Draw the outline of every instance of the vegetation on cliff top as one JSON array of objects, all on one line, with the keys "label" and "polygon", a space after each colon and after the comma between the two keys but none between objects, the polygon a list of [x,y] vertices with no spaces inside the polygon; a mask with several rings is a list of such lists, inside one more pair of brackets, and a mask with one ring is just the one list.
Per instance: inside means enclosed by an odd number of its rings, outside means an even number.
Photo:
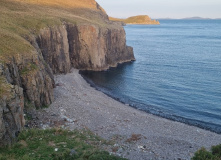
[{"label": "vegetation on cliff top", "polygon": [[0,160],[12,160],[16,159],[21,160],[58,160],[62,159],[69,160],[73,159],[78,160],[119,160],[123,160],[125,159],[111,155],[107,152],[100,149],[102,145],[107,146],[110,142],[102,139],[96,136],[91,132],[87,130],[77,131],[70,131],[58,129],[43,130],[35,129],[32,129],[23,131],[19,134],[18,142],[10,148],[0,148]]},{"label": "vegetation on cliff top", "polygon": [[17,54],[21,54],[26,56],[30,54],[30,51],[34,49],[29,42],[30,35],[37,35],[41,29],[47,27],[51,27],[56,25],[60,25],[65,22],[67,23],[80,24],[85,23],[89,24],[93,24],[101,26],[107,26],[112,27],[104,19],[108,19],[103,9],[93,0],[74,0],[76,1],[68,0],[28,0],[0,0],[0,40],[0,63],[8,60],[10,56],[14,56]]},{"label": "vegetation on cliff top", "polygon": [[[116,27],[108,22],[108,18],[104,10],[97,4],[95,0],[30,0],[0,0],[0,52],[0,65],[12,61],[12,57],[15,59],[23,59],[24,56],[27,59],[32,59],[35,49],[30,43],[31,39],[38,34],[40,30],[47,27],[51,27],[60,25],[65,23],[80,24],[90,24],[97,25],[103,27]],[[2,86],[7,84],[0,81]],[[0,90],[3,94],[3,90],[1,86]],[[26,73],[25,69],[23,73]]]},{"label": "vegetation on cliff top", "polygon": [[136,16],[130,17],[126,19],[121,19],[110,17],[109,18],[110,20],[115,21],[121,21],[127,24],[160,24],[159,21],[155,20],[152,20],[149,16],[145,15],[138,15],[140,16]]}]

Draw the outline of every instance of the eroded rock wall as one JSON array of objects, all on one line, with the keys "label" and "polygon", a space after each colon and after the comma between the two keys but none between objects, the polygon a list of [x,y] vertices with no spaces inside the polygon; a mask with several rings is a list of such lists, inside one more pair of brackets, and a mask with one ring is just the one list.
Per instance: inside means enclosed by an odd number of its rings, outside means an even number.
[{"label": "eroded rock wall", "polygon": [[[126,46],[125,32],[123,28],[124,27],[114,28],[102,28],[92,25],[80,25],[82,26],[78,26],[79,40],[80,46],[81,46],[79,51],[74,54],[78,57],[78,61],[74,62],[73,65],[76,68],[86,70],[105,70],[109,68],[109,67],[113,67],[120,63],[128,61],[135,60],[132,49],[130,50],[128,46]],[[72,41],[71,37],[69,37],[69,41]],[[75,53],[71,53],[69,54],[73,54]]]},{"label": "eroded rock wall", "polygon": [[47,65],[44,60],[41,54],[36,51],[28,54],[30,56],[21,55],[16,57],[12,57],[9,61],[4,64],[0,64],[0,81],[1,79],[0,88],[0,147],[7,145],[11,145],[22,129],[25,123],[23,110],[25,101],[29,103],[32,107],[39,108],[43,106],[49,105],[53,100],[53,90],[54,84],[53,75],[51,69]]},{"label": "eroded rock wall", "polygon": [[23,117],[24,100],[23,89],[17,85],[13,85],[7,82],[7,80],[4,74],[5,69],[3,65],[1,63],[0,65],[0,82],[1,80],[0,89],[0,146],[11,145],[21,130],[25,123],[24,116]]},{"label": "eroded rock wall", "polygon": [[104,27],[100,27],[92,24],[84,25],[69,24],[65,23],[64,25],[42,29],[38,37],[30,37],[27,39],[36,50],[26,54],[18,54],[17,57],[11,57],[9,61],[4,64],[0,64],[0,78],[3,77],[5,81],[3,85],[9,86],[9,94],[2,96],[4,93],[0,96],[0,146],[11,144],[24,125],[24,117],[23,112],[24,104],[24,100],[33,107],[38,108],[51,104],[53,100],[53,88],[55,85],[53,74],[68,73],[72,67],[83,70],[94,70],[98,71],[107,69],[115,66],[119,63],[135,60],[132,47],[126,46],[125,32],[122,26],[112,28]]},{"label": "eroded rock wall", "polygon": [[8,83],[19,86],[19,87],[23,88],[24,95],[28,102],[29,101],[36,108],[41,108],[41,106],[48,105],[53,101],[53,92],[54,82],[52,70],[50,68],[44,60],[41,54],[42,53],[40,53],[36,51],[32,51],[28,56],[22,55],[21,55],[15,58],[13,57],[12,56],[11,60],[6,63],[5,62],[3,73],[6,78]]},{"label": "eroded rock wall", "polygon": [[67,24],[60,27],[49,28],[42,30],[40,34],[37,39],[38,44],[44,57],[46,62],[50,65],[54,73],[65,73],[69,72],[71,67],[83,70],[95,70],[99,71],[108,69],[109,67],[113,67],[120,63],[135,60],[132,48],[127,46],[126,45],[125,31],[124,31],[123,27],[114,28],[110,28],[100,27],[93,25],[79,25]]},{"label": "eroded rock wall", "polygon": [[71,66],[69,54],[69,50],[68,37],[67,30],[65,25],[62,25],[62,26],[50,28],[45,29],[41,30],[40,35],[36,38],[39,47],[46,62],[48,63],[55,74],[60,73],[66,73],[70,71]]},{"label": "eroded rock wall", "polygon": [[4,97],[0,99],[0,142],[0,146],[11,145],[15,139],[18,135],[25,123],[25,122],[23,114],[24,102],[23,89],[20,87],[16,85],[10,85],[10,95],[4,96]]}]

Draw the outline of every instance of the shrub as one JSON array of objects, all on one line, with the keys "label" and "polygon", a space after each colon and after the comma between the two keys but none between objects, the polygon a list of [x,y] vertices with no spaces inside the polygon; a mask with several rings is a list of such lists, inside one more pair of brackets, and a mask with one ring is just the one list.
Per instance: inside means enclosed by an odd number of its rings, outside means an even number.
[{"label": "shrub", "polygon": [[215,155],[221,159],[221,143],[220,145],[214,146],[213,146],[211,150],[213,155]]},{"label": "shrub", "polygon": [[192,160],[221,160],[221,143],[220,145],[214,146],[212,146],[211,151],[207,151],[204,147],[197,151],[194,155],[194,157],[192,157]]}]

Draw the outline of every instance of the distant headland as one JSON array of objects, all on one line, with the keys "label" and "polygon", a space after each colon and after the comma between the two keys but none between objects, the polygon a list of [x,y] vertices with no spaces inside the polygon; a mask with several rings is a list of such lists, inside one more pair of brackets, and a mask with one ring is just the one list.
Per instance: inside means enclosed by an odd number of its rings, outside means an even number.
[{"label": "distant headland", "polygon": [[145,15],[139,15],[137,16],[133,16],[125,19],[121,19],[117,18],[109,17],[109,20],[114,21],[118,21],[122,22],[126,24],[143,24],[154,25],[158,25],[161,23],[157,20],[152,20],[149,16]]},{"label": "distant headland", "polygon": [[159,20],[209,20],[213,18],[208,18],[196,16],[193,17],[189,17],[179,18],[168,18],[170,17],[164,18],[159,18]]},{"label": "distant headland", "polygon": [[199,17],[195,16],[196,17],[189,17],[183,18],[181,19],[194,20],[201,20],[206,19],[204,20],[212,19],[210,18]]}]

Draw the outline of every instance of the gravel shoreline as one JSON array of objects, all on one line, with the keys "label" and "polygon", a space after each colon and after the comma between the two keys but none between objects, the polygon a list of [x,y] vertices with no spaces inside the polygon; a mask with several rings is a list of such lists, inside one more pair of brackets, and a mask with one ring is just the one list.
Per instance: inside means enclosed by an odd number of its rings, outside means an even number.
[{"label": "gravel shoreline", "polygon": [[68,129],[81,129],[85,128],[89,129],[96,134],[106,139],[113,139],[117,142],[115,145],[117,149],[113,154],[118,155],[133,160],[162,159],[175,159],[179,160],[191,158],[195,152],[203,146],[209,148],[213,145],[221,144],[221,134],[218,134],[192,126],[155,116],[139,110],[137,110],[127,105],[121,103],[109,97],[103,93],[91,87],[81,76],[75,68],[72,72],[65,75],[56,75],[55,79],[57,86],[54,90],[55,97],[55,101],[51,104],[49,108],[42,110],[41,113],[35,113],[37,118],[41,123],[41,127],[45,128],[49,126],[63,126]]}]

